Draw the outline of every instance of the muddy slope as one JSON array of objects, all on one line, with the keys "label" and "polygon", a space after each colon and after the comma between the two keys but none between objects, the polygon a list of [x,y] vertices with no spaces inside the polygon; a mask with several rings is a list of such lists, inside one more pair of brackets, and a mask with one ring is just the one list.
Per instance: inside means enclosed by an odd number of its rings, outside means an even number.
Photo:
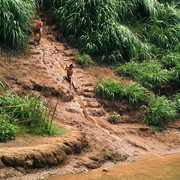
[{"label": "muddy slope", "polygon": [[[124,81],[115,76],[112,70],[107,67],[98,66],[93,66],[88,69],[81,69],[77,64],[74,70],[74,82],[79,88],[77,94],[64,79],[65,74],[64,67],[71,63],[75,64],[74,59],[75,49],[71,48],[67,43],[58,41],[52,30],[52,27],[46,26],[40,46],[30,45],[30,57],[28,58],[17,54],[13,56],[7,51],[1,50],[0,67],[1,78],[6,81],[10,89],[20,95],[32,94],[37,96],[41,96],[47,104],[49,111],[53,109],[58,101],[55,117],[55,122],[60,126],[64,126],[68,131],[63,137],[46,139],[42,141],[41,137],[34,137],[32,146],[24,145],[27,139],[19,137],[14,142],[0,143],[0,165],[1,171],[8,167],[20,168],[19,173],[14,173],[18,176],[22,176],[23,173],[27,173],[29,168],[33,169],[46,167],[50,167],[65,162],[64,159],[69,162],[72,168],[84,170],[96,168],[101,166],[108,158],[104,156],[105,150],[109,150],[118,161],[133,160],[135,156],[149,152],[160,154],[175,151],[180,151],[180,136],[179,127],[180,125],[178,121],[168,127],[161,132],[156,132],[141,122],[141,114],[139,108],[131,108],[124,102],[119,102],[118,106],[111,104],[102,106],[101,102],[96,96],[94,90],[94,85],[98,80],[99,77],[114,78],[124,83],[128,83],[128,80]],[[59,149],[64,142],[67,148],[73,142],[69,153],[65,151],[66,155],[71,154],[79,148],[78,153],[81,153],[80,158],[70,158],[67,160]],[[113,110],[119,111],[121,115],[120,123],[114,125],[110,124],[107,120]],[[59,174],[64,173],[72,173],[65,165],[63,171],[59,171]],[[12,170],[10,177],[14,172]],[[45,151],[48,149],[49,154]],[[111,156],[110,160],[114,159]],[[9,177],[4,175],[3,177]]]}]

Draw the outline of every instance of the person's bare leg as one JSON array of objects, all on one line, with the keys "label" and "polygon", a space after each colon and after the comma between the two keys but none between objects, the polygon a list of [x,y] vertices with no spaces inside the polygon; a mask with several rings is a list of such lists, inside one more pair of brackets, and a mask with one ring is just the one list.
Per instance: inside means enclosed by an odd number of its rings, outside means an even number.
[{"label": "person's bare leg", "polygon": [[40,42],[42,35],[43,34],[39,33],[39,38],[38,43],[40,43]]}]

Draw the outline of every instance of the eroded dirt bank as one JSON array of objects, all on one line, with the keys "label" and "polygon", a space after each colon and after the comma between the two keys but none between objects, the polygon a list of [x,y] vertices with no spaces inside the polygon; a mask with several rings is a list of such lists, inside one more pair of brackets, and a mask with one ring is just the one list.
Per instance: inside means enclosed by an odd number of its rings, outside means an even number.
[{"label": "eroded dirt bank", "polygon": [[[142,116],[138,107],[134,108],[130,107],[124,102],[119,102],[117,106],[114,104],[106,104],[102,105],[100,100],[96,98],[94,90],[94,85],[98,80],[99,77],[114,78],[124,83],[128,83],[130,80],[123,80],[115,76],[112,70],[107,67],[98,66],[93,66],[88,69],[81,69],[77,64],[74,70],[74,81],[76,85],[80,87],[78,93],[74,92],[63,78],[65,74],[63,67],[74,62],[74,56],[75,50],[66,43],[57,41],[58,37],[54,36],[51,26],[46,26],[43,37],[40,45],[36,47],[31,44],[30,51],[30,56],[28,59],[19,55],[13,57],[9,56],[9,52],[2,49],[0,59],[0,71],[1,75],[7,83],[10,89],[20,95],[31,94],[42,97],[50,110],[54,108],[58,102],[54,120],[59,126],[63,126],[67,130],[65,134],[59,137],[18,137],[15,141],[11,141],[6,143],[0,143],[0,178],[11,178],[16,175],[15,179],[25,179],[25,174],[35,172],[27,178],[31,179],[39,179],[55,174],[77,173],[100,167],[105,163],[109,162],[110,164],[125,161],[132,160],[137,156],[150,152],[160,154],[174,152],[172,151],[180,152],[180,134],[179,129],[180,125],[178,120],[169,125],[161,132],[156,132],[141,122]],[[120,123],[114,125],[110,124],[107,120],[113,110],[119,111],[121,115]]]}]

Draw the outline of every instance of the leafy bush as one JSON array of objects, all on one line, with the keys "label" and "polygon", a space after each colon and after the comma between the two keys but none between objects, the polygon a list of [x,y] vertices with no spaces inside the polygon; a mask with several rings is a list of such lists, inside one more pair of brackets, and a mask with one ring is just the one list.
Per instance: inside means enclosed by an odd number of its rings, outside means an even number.
[{"label": "leafy bush", "polygon": [[179,64],[180,62],[180,53],[170,52],[172,53],[170,53],[163,57],[163,63],[165,64],[166,68],[172,68]]},{"label": "leafy bush", "polygon": [[123,92],[123,96],[127,98],[130,105],[134,105],[139,103],[141,102],[145,102],[146,104],[149,100],[149,95],[150,95],[146,89],[137,83],[133,82],[131,83],[127,86],[125,87]]},{"label": "leafy bush", "polygon": [[180,113],[180,93],[176,93],[178,94],[175,94],[174,99],[173,99],[176,104],[176,108],[179,113]]},{"label": "leafy bush", "polygon": [[144,61],[141,63],[139,63],[132,61],[118,67],[117,70],[117,74],[120,75],[125,75],[133,77],[135,81],[139,82],[142,85],[149,88],[156,88],[162,85],[167,83],[171,80],[172,76],[172,72],[168,71],[165,69],[163,69],[161,64],[157,61],[152,60],[150,61]]},{"label": "leafy bush", "polygon": [[180,82],[180,61],[179,63],[175,65],[176,66],[171,69],[172,76],[172,80],[177,83],[179,84]]},{"label": "leafy bush", "polygon": [[123,92],[124,86],[116,81],[112,80],[106,80],[96,83],[95,88],[96,94],[102,97],[106,97],[112,99],[116,98],[116,97],[120,98],[121,96],[121,92]]},{"label": "leafy bush", "polygon": [[93,64],[94,64],[94,63],[90,56],[84,53],[82,54],[81,55],[78,51],[75,56],[75,58],[76,62],[82,66],[84,68],[86,68]]},{"label": "leafy bush", "polygon": [[[142,39],[146,42],[147,42],[151,43],[155,45],[159,48],[164,49],[165,52],[168,49],[173,49],[180,40],[180,36],[179,34],[180,28],[178,24],[177,25],[173,25],[162,28],[163,24],[163,22],[161,21],[153,22],[152,20],[152,22],[141,24],[143,25],[139,24],[139,25],[136,29],[137,34],[139,35],[140,39]],[[162,24],[158,23],[161,22]],[[163,53],[162,51],[161,53]]]},{"label": "leafy bush", "polygon": [[17,128],[16,126],[11,123],[8,117],[9,116],[3,115],[5,114],[0,114],[0,141],[5,141],[9,140],[14,139],[16,134]]},{"label": "leafy bush", "polygon": [[28,126],[38,125],[40,122],[45,120],[46,116],[46,109],[42,101],[38,98],[37,97],[31,98],[27,96],[23,98],[20,97],[10,92],[8,92],[3,95],[3,96],[0,97],[0,107],[4,108],[2,110],[2,111],[12,117],[14,122],[17,123],[24,124]]},{"label": "leafy bush", "polygon": [[145,106],[146,110],[144,114],[144,121],[149,125],[156,126],[160,126],[164,125],[167,121],[169,121],[177,116],[176,106],[175,102],[172,101],[167,99],[166,97],[162,96],[160,97],[151,97],[149,104],[149,106]]},{"label": "leafy bush", "polygon": [[150,49],[147,44],[142,43],[132,32],[127,26],[118,23],[118,14],[117,1],[115,0],[110,1],[106,0],[100,0],[90,1],[92,0],[84,1],[78,0],[75,4],[73,0],[67,0],[66,3],[59,3],[57,7],[54,8],[54,14],[57,20],[65,33],[71,41],[77,45],[77,41],[79,47],[88,54],[98,56],[100,60],[110,63],[120,61],[123,59],[136,58],[142,58],[150,56]]},{"label": "leafy bush", "polygon": [[139,103],[142,102],[148,102],[149,96],[147,90],[138,84],[136,83],[132,83],[127,86],[123,85],[116,81],[112,80],[107,80],[100,82],[96,84],[95,89],[96,93],[100,96],[110,98],[110,99],[114,99],[115,98],[117,100],[121,98],[126,98],[130,105],[134,105]]},{"label": "leafy bush", "polygon": [[28,33],[29,29],[29,24],[34,14],[35,8],[35,0],[1,0],[0,15],[0,38],[2,41],[3,42],[13,47],[13,48],[17,48],[23,45],[23,44],[27,38]]},{"label": "leafy bush", "polygon": [[6,92],[3,96],[0,97],[0,101],[1,113],[7,114],[8,117],[11,118],[11,123],[15,124],[19,126],[32,127],[28,129],[28,133],[35,134],[33,133],[37,134],[36,131],[38,131],[38,134],[52,134],[54,133],[51,128],[53,126],[47,115],[47,110],[43,102],[37,97],[32,97],[26,96],[22,98],[10,92]]}]

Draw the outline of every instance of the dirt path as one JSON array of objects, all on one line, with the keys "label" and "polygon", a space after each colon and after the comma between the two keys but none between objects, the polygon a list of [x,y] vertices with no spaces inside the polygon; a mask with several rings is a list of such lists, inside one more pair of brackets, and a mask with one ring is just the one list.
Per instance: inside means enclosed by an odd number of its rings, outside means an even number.
[{"label": "dirt path", "polygon": [[[118,107],[122,113],[122,123],[115,125],[110,124],[107,120],[110,115],[113,111],[115,104],[111,103],[109,109],[102,105],[100,100],[95,97],[94,85],[98,80],[99,77],[113,78],[128,84],[129,80],[123,80],[115,75],[110,68],[96,65],[84,70],[77,65],[74,71],[74,83],[81,88],[76,94],[66,81],[62,82],[65,75],[64,66],[72,63],[75,64],[74,56],[75,50],[66,43],[57,41],[50,27],[46,26],[43,37],[40,45],[36,47],[31,45],[30,50],[31,56],[27,59],[19,55],[13,57],[8,62],[5,53],[1,57],[1,64],[4,65],[0,67],[1,74],[6,80],[12,90],[18,94],[23,95],[30,93],[42,97],[51,111],[55,106],[59,98],[57,109],[55,114],[56,122],[61,126],[65,126],[72,133],[67,133],[65,137],[46,139],[42,140],[42,137],[38,138],[33,138],[33,146],[29,147],[26,142],[26,147],[23,147],[28,138],[17,138],[15,142],[0,143],[0,152],[6,153],[14,152],[17,146],[17,150],[25,148],[27,151],[37,146],[37,144],[49,144],[56,144],[65,141],[71,141],[71,138],[78,139],[78,144],[80,145],[82,135],[89,144],[89,149],[81,153],[78,158],[72,155],[68,160],[69,163],[52,171],[48,171],[47,176],[51,174],[57,174],[77,172],[99,167],[107,160],[104,155],[105,149],[111,153],[111,158],[117,158],[117,161],[132,160],[137,156],[149,152],[158,153],[165,153],[175,151],[180,151],[180,133],[178,129],[174,128],[168,128],[161,132],[157,132],[148,127],[144,124],[140,123],[138,110],[133,110],[126,105],[120,102]],[[25,171],[19,169],[17,176],[21,176]],[[41,176],[38,174],[33,174],[32,177],[37,178]],[[172,127],[180,126],[179,122]]]}]

